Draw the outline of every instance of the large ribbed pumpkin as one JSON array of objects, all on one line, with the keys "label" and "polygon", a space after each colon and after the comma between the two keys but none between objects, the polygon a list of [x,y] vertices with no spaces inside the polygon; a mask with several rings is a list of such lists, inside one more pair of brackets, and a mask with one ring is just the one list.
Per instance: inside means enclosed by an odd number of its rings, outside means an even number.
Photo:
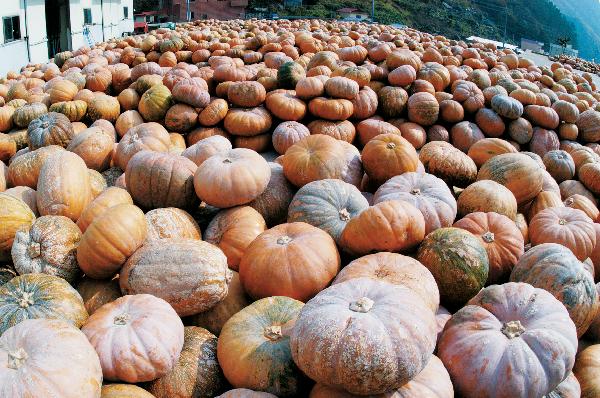
[{"label": "large ribbed pumpkin", "polygon": [[79,218],[85,208],[92,201],[91,185],[87,167],[82,159],[75,154],[67,151],[60,151],[47,158],[40,171],[37,187],[37,207],[41,215],[60,215],[68,217],[75,221]]},{"label": "large ribbed pumpkin", "polygon": [[524,282],[550,292],[561,302],[565,305],[577,329],[578,336],[582,336],[593,321],[599,308],[598,296],[592,275],[587,271],[582,263],[565,247],[554,243],[546,243],[532,248],[523,255],[511,273],[510,280],[516,282]]},{"label": "large ribbed pumpkin", "polygon": [[168,208],[161,208],[152,210],[146,213],[145,216],[148,228],[147,240],[152,240],[172,238],[192,239],[201,240],[201,231],[199,226],[192,216],[184,210],[177,208],[170,207]]},{"label": "large ribbed pumpkin", "polygon": [[435,278],[440,291],[441,301],[444,306],[452,308],[460,307],[477,293],[486,283],[489,271],[489,261],[485,248],[475,236],[469,232],[458,228],[440,228],[427,235],[420,246],[417,255],[417,259],[428,268]]},{"label": "large ribbed pumpkin", "polygon": [[118,271],[125,262],[145,241],[147,234],[147,227],[143,212],[135,206],[130,204],[120,204],[109,208],[97,216],[88,227],[83,235],[77,250],[77,260],[80,267],[87,276],[99,279],[111,277]]},{"label": "large ribbed pumpkin", "polygon": [[302,302],[286,297],[269,297],[257,301],[242,310],[230,318],[225,324],[219,337],[217,349],[218,360],[226,378],[233,387],[243,387],[272,393],[279,397],[292,397],[297,395],[302,387],[304,381],[292,358],[289,341],[291,333],[299,313],[303,306]]},{"label": "large ribbed pumpkin", "polygon": [[35,219],[35,215],[26,203],[19,199],[5,193],[0,193],[0,260],[6,260],[10,258],[11,249],[15,235],[20,228],[29,228]]},{"label": "large ribbed pumpkin", "polygon": [[549,293],[525,283],[508,283],[488,287],[481,291],[450,319],[444,329],[438,347],[438,355],[450,373],[457,392],[466,398],[493,397],[542,397],[554,390],[569,373],[573,366],[578,343],[575,327],[563,305]]},{"label": "large ribbed pumpkin", "polygon": [[414,172],[410,172],[391,178],[374,193],[373,202],[375,204],[389,200],[401,200],[410,203],[420,210],[425,220],[425,235],[438,228],[451,226],[457,214],[457,204],[450,190],[442,180],[430,174]]},{"label": "large ribbed pumpkin", "polygon": [[368,202],[358,189],[352,185],[337,179],[325,179],[311,182],[305,185],[297,192],[289,206],[288,213],[288,222],[305,222],[321,229],[330,234],[337,243],[345,227],[350,220],[369,207]]},{"label": "large ribbed pumpkin", "polygon": [[94,199],[85,209],[77,221],[77,225],[83,234],[89,225],[108,208],[121,204],[133,204],[133,201],[129,193],[124,189],[116,187],[109,187]]},{"label": "large ribbed pumpkin", "polygon": [[36,190],[41,169],[47,158],[56,152],[63,151],[63,147],[52,145],[51,146],[43,147],[31,152],[27,152],[17,157],[13,157],[9,165],[7,179],[12,186],[26,186]]},{"label": "large ribbed pumpkin", "polygon": [[176,365],[184,343],[184,326],[172,307],[162,299],[146,294],[124,296],[98,309],[88,320],[82,329],[99,356],[103,375],[106,380],[121,380],[131,383],[150,381],[165,375]]},{"label": "large ribbed pumpkin", "polygon": [[484,247],[487,253],[489,262],[489,271],[487,284],[501,283],[507,279],[511,271],[524,252],[524,238],[514,221],[503,215],[492,212],[487,213],[479,212],[475,212],[469,214],[454,224],[453,227],[464,229],[470,232],[478,238]]},{"label": "large ribbed pumpkin", "polygon": [[533,199],[542,189],[543,179],[541,167],[534,160],[527,156],[519,153],[515,154],[509,153],[499,155],[492,158],[483,164],[478,173],[477,180],[492,180],[506,187],[512,192],[516,199],[519,206]]},{"label": "large ribbed pumpkin", "polygon": [[164,118],[168,110],[172,104],[172,98],[171,93],[167,87],[161,84],[152,87],[146,91],[145,91],[140,100],[138,107],[139,112],[146,121],[153,122],[159,121]]},{"label": "large ribbed pumpkin", "polygon": [[600,393],[600,344],[596,344],[588,347],[581,351],[579,354],[573,371],[581,386],[581,398],[592,398],[597,397]]},{"label": "large ribbed pumpkin", "polygon": [[199,240],[185,239],[162,239],[147,242],[131,256],[123,266],[119,275],[119,281],[121,289],[124,294],[151,294],[167,301],[180,316],[192,315],[209,309],[223,299],[227,294],[231,273],[227,267],[226,257],[220,249],[213,245]]},{"label": "large ribbed pumpkin", "polygon": [[75,135],[72,124],[66,116],[60,113],[52,112],[43,115],[31,121],[28,126],[27,131],[27,138],[29,149],[34,150],[44,146],[55,145],[66,147]]},{"label": "large ribbed pumpkin", "polygon": [[3,359],[0,369],[0,397],[47,397],[54,396],[64,398],[100,397],[103,376],[98,356],[84,334],[76,328],[61,320],[39,319],[24,321],[5,332],[0,339],[0,355]]},{"label": "large ribbed pumpkin", "polygon": [[400,387],[415,377],[426,365],[432,355],[436,339],[436,326],[434,313],[418,294],[406,287],[368,278],[357,278],[329,287],[307,303],[301,311],[290,339],[292,355],[299,368],[312,379],[320,383],[361,395],[380,394]]},{"label": "large ribbed pumpkin", "polygon": [[371,180],[382,183],[395,176],[409,172],[413,172],[417,170],[418,162],[418,156],[413,146],[405,139],[399,135],[393,134],[381,134],[368,141],[362,152],[362,162],[366,172]]},{"label": "large ribbed pumpkin", "polygon": [[[261,298],[271,296],[286,296],[303,301],[307,301],[330,283],[338,272],[340,268],[340,259],[334,240],[325,232],[304,222],[295,222],[287,224],[281,224],[260,234],[248,247],[243,254],[239,267],[240,279],[247,293],[254,298]],[[278,259],[274,264],[273,259]],[[263,277],[268,274],[268,278]]]},{"label": "large ribbed pumpkin", "polygon": [[109,168],[113,156],[113,152],[115,148],[115,142],[114,135],[108,133],[97,127],[91,127],[77,134],[71,141],[66,149],[76,154],[82,158],[88,168],[99,171],[103,171]]},{"label": "large ribbed pumpkin", "polygon": [[138,152],[145,150],[149,150],[157,152],[168,152],[171,144],[169,133],[163,126],[157,123],[144,123],[129,129],[119,142],[113,157],[113,163],[124,171],[130,159]]}]

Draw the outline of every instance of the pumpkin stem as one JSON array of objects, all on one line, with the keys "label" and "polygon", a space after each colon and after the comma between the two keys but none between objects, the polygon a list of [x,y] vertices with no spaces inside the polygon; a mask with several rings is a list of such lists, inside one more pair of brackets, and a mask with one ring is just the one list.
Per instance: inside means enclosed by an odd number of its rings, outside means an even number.
[{"label": "pumpkin stem", "polygon": [[525,329],[519,320],[515,320],[517,321],[510,321],[503,324],[501,331],[507,338],[511,339],[519,336],[525,332]]},{"label": "pumpkin stem", "polygon": [[340,220],[345,221],[349,221],[351,217],[350,218],[350,214],[346,208],[339,210],[339,216]]},{"label": "pumpkin stem", "polygon": [[18,304],[21,308],[27,308],[32,305],[34,304],[33,296],[33,292],[28,292],[20,291],[17,293],[21,293],[20,297],[16,297],[16,300]]},{"label": "pumpkin stem", "polygon": [[574,201],[575,200],[571,197],[570,197],[566,199],[564,203],[565,205],[565,206],[569,207],[569,206],[573,205]]},{"label": "pumpkin stem", "polygon": [[28,356],[26,352],[23,348],[20,348],[13,352],[8,352],[8,360],[7,367],[11,369],[15,369],[15,370],[21,367],[24,363],[27,360]]},{"label": "pumpkin stem", "polygon": [[411,189],[410,193],[413,195],[420,195],[421,192],[419,188],[414,188],[412,189]]},{"label": "pumpkin stem", "polygon": [[229,164],[233,162],[229,159],[227,158],[223,160],[222,163]]},{"label": "pumpkin stem", "polygon": [[389,149],[394,149],[396,146],[396,144],[392,142],[388,142],[390,143],[387,143],[386,147]]},{"label": "pumpkin stem", "polygon": [[564,219],[559,219],[559,225],[566,225],[567,223],[568,222]]},{"label": "pumpkin stem", "polygon": [[365,313],[369,312],[372,308],[374,304],[374,301],[367,297],[361,297],[361,298],[355,301],[350,303],[349,308],[351,311],[356,312]]},{"label": "pumpkin stem", "polygon": [[487,231],[482,236],[483,241],[487,243],[491,243],[494,242],[495,238],[495,236],[493,232]]},{"label": "pumpkin stem", "polygon": [[283,336],[282,329],[280,325],[273,325],[265,327],[264,332],[264,336],[271,341],[276,341],[282,338]]},{"label": "pumpkin stem", "polygon": [[31,242],[28,248],[28,254],[30,258],[36,258],[40,256],[41,254],[41,244],[37,242]]},{"label": "pumpkin stem", "polygon": [[282,236],[277,239],[277,244],[284,245],[290,243],[292,240],[292,238],[286,235]]},{"label": "pumpkin stem", "polygon": [[130,319],[129,314],[125,313],[115,317],[113,322],[114,322],[115,325],[126,325],[128,320]]}]

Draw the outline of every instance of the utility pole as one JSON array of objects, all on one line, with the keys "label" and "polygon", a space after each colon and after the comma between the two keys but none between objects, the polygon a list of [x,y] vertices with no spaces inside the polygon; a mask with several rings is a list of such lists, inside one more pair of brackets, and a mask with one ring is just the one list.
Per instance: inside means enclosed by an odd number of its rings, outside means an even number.
[{"label": "utility pole", "polygon": [[191,18],[190,1],[191,0],[186,0],[186,7],[187,5],[186,14],[186,21],[189,22],[190,22]]},{"label": "utility pole", "polygon": [[375,21],[375,0],[372,0],[372,4],[371,15],[372,23],[376,22]]},{"label": "utility pole", "polygon": [[504,32],[503,41],[504,39],[503,47],[506,48],[507,36],[507,25],[508,7],[508,0],[506,0],[505,6],[504,21]]}]

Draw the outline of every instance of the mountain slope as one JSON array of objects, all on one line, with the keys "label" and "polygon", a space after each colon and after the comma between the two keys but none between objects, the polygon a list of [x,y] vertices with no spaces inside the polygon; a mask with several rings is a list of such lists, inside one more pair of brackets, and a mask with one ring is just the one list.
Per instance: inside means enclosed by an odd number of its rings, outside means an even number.
[{"label": "mountain slope", "polygon": [[556,6],[576,24],[576,31],[578,39],[578,45],[577,47],[580,51],[580,57],[588,59],[600,59],[600,1],[596,0],[552,0]]}]

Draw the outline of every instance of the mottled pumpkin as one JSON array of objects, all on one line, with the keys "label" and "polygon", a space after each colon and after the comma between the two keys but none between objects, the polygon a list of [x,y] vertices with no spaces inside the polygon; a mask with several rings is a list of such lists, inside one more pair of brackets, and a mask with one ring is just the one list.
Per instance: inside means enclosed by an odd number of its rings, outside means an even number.
[{"label": "mottled pumpkin", "polygon": [[87,116],[93,121],[103,119],[108,121],[111,123],[115,123],[120,114],[120,104],[116,98],[108,95],[93,96],[95,97],[88,103]]},{"label": "mottled pumpkin", "polygon": [[34,150],[41,147],[51,145],[58,145],[63,147],[67,146],[75,134],[70,121],[66,116],[60,113],[52,112],[43,115],[35,119],[30,122],[27,131],[27,138],[29,149]]},{"label": "mottled pumpkin", "polygon": [[524,111],[523,105],[517,100],[513,98],[506,95],[494,95],[491,101],[491,106],[493,110],[501,116],[510,119],[514,120],[520,118]]},{"label": "mottled pumpkin", "polygon": [[83,300],[85,308],[90,315],[102,306],[111,302],[122,296],[118,280],[118,276],[112,279],[96,280],[87,277],[83,277],[76,287]]},{"label": "mottled pumpkin", "polygon": [[427,172],[443,180],[450,186],[466,187],[475,181],[477,174],[477,167],[472,159],[462,152],[447,142],[441,141],[434,141],[426,144],[422,147],[419,155],[419,159]]},{"label": "mottled pumpkin", "polygon": [[9,328],[27,319],[60,319],[79,328],[86,322],[88,315],[81,297],[78,292],[63,279],[57,276],[38,273],[32,273],[15,277],[0,287],[0,333],[4,333]]},{"label": "mottled pumpkin", "polygon": [[200,228],[197,223],[189,213],[179,208],[170,207],[168,208],[160,208],[151,210],[145,214],[148,229],[147,240],[152,240],[174,238],[201,240],[201,233]]},{"label": "mottled pumpkin", "polygon": [[130,398],[155,398],[155,396],[142,388],[135,385],[129,384],[104,384],[102,388],[101,398],[121,398],[125,397]]},{"label": "mottled pumpkin", "polygon": [[87,113],[88,104],[84,101],[80,100],[76,100],[72,101],[68,101],[58,102],[53,104],[49,107],[49,111],[59,113],[64,115],[72,122],[80,121]]},{"label": "mottled pumpkin", "polygon": [[217,349],[218,359],[220,365],[226,378],[233,387],[245,387],[272,393],[279,397],[291,397],[297,395],[304,381],[292,358],[289,341],[291,333],[299,313],[303,306],[302,302],[286,297],[269,297],[257,301],[242,310],[230,318],[224,325],[219,337]]},{"label": "mottled pumpkin", "polygon": [[140,99],[138,107],[139,112],[146,121],[151,122],[159,121],[164,118],[169,108],[171,107],[173,99],[170,90],[165,86],[160,84],[150,88],[144,92]]},{"label": "mottled pumpkin", "polygon": [[489,260],[485,249],[481,242],[470,232],[457,228],[440,228],[427,235],[420,246],[417,255],[417,259],[430,270],[438,284],[442,304],[448,308],[455,308],[461,306],[475,295],[486,283],[489,271]]},{"label": "mottled pumpkin", "polygon": [[13,121],[16,126],[22,128],[27,128],[30,122],[39,117],[47,113],[48,113],[48,109],[43,103],[35,102],[35,103],[23,105],[15,110],[13,116]]}]

